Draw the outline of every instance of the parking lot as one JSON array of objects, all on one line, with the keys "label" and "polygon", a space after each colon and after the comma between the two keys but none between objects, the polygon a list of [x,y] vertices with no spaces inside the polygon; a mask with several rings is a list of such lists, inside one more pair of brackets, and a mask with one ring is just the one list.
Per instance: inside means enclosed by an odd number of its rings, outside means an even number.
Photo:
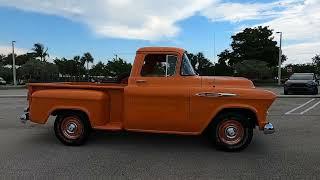
[{"label": "parking lot", "polygon": [[0,98],[0,173],[2,178],[11,177],[32,177],[41,179],[48,176],[67,179],[97,177],[153,179],[157,178],[166,179],[170,178],[177,179],[193,179],[197,178],[212,179],[290,179],[294,178],[313,179],[319,179],[320,169],[320,104],[320,98],[278,98],[269,111],[269,118],[276,128],[276,133],[271,135],[265,135],[255,129],[253,142],[244,151],[236,153],[230,153],[218,151],[204,137],[198,137],[133,133],[114,133],[94,132],[86,145],[79,147],[68,147],[61,144],[55,137],[53,129],[53,119],[48,125],[21,124],[18,118],[27,103],[24,98]]}]

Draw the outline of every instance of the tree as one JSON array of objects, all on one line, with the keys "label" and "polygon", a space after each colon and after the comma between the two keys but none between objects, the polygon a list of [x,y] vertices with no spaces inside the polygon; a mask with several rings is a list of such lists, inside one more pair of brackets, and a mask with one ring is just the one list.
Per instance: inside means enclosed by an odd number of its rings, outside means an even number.
[{"label": "tree", "polygon": [[4,78],[4,80],[8,81],[6,82],[12,81],[13,77],[12,76],[12,69],[7,67],[1,66],[0,67],[0,77]]},{"label": "tree", "polygon": [[214,69],[215,67],[215,75],[220,76],[231,76],[235,73],[233,73],[233,68],[227,65],[226,62],[220,59],[220,61],[219,59],[217,64],[216,62]]},{"label": "tree", "polygon": [[74,81],[77,76],[79,81],[80,80],[82,75],[84,74],[85,70],[83,62],[80,60],[80,56],[74,56],[73,59],[67,60],[69,59],[63,58],[59,59],[57,58],[53,60],[54,62],[57,66],[59,72],[62,76],[63,77],[73,77],[73,79]]},{"label": "tree", "polygon": [[320,55],[316,54],[318,55],[315,55],[312,59],[312,61],[314,65],[316,68],[316,73],[320,74]]},{"label": "tree", "polygon": [[[31,53],[25,53],[27,54],[18,55],[15,60],[16,64],[16,65],[20,66],[24,64],[29,61],[29,60],[34,59],[34,58]],[[12,61],[12,58],[11,59]]]},{"label": "tree", "polygon": [[106,68],[105,64],[100,61],[95,65],[94,64],[90,70],[90,74],[93,76],[106,76],[107,74]]},{"label": "tree", "polygon": [[49,55],[47,51],[48,51],[48,48],[45,48],[43,44],[39,43],[36,43],[32,49],[34,52],[32,53],[34,57],[39,57],[41,61],[46,61],[46,57],[49,57]]},{"label": "tree", "polygon": [[59,73],[63,76],[67,75],[68,74],[67,63],[66,64],[67,59],[63,58],[61,59],[55,58],[53,61],[56,65],[58,68]]},{"label": "tree", "polygon": [[[12,54],[11,52],[10,54],[9,54],[3,58],[2,63],[3,61],[3,65],[12,65],[13,64],[12,59],[13,61]],[[15,59],[17,57],[16,53],[15,55]]]},{"label": "tree", "polygon": [[6,65],[5,64],[4,62],[6,57],[4,54],[0,54],[0,66]]},{"label": "tree", "polygon": [[[255,28],[247,28],[241,32],[237,33],[238,34],[232,36],[231,50],[227,49],[222,52],[218,55],[220,60],[227,62],[231,67],[235,64],[240,63],[245,60],[257,60],[266,62],[269,67],[278,65],[278,59],[279,49],[276,45],[277,43],[274,39],[273,34],[273,30],[270,30],[268,26],[264,27],[260,26]],[[286,56],[282,56],[282,61],[286,61]]]},{"label": "tree", "polygon": [[131,70],[132,66],[131,64],[124,61],[123,59],[119,58],[115,59],[115,57],[112,61],[108,61],[106,65],[105,69],[108,75],[112,77],[118,77],[124,74],[129,74]]},{"label": "tree", "polygon": [[[16,55],[15,53],[15,64],[19,66],[23,65],[24,64],[31,59],[33,59],[34,58],[32,53],[25,53],[27,54]],[[13,64],[12,53],[8,54],[7,56],[3,57],[2,62],[5,65],[11,65]]]},{"label": "tree", "polygon": [[86,74],[88,81],[89,79],[89,63],[93,63],[94,62],[94,58],[92,56],[88,51],[87,53],[83,53],[85,54],[81,57],[81,61],[84,65],[86,63],[87,65],[87,69],[86,67],[87,72]]},{"label": "tree", "polygon": [[94,58],[92,56],[89,52],[85,53],[84,54],[81,59],[81,60],[83,64],[86,63],[87,65],[87,70],[89,70],[88,64],[91,63],[95,62],[94,61]]},{"label": "tree", "polygon": [[195,55],[191,53],[187,53],[188,57],[189,58],[194,69],[200,76],[210,76],[214,75],[215,71],[214,66],[212,62],[210,62],[210,60],[205,57],[203,53],[200,52],[196,54]]},{"label": "tree", "polygon": [[35,59],[33,59],[29,61],[21,66],[18,70],[18,76],[23,79],[25,79],[29,81],[42,81],[40,82],[48,81],[52,81],[57,79],[58,77],[58,68],[55,64],[47,62],[45,62]]},{"label": "tree", "polygon": [[85,72],[84,66],[85,62],[86,61],[84,61],[79,57],[81,56],[73,56],[75,57],[71,60],[74,62],[71,62],[72,66],[75,66],[75,70],[74,68],[75,73],[78,77],[80,80],[80,78]]},{"label": "tree", "polygon": [[272,77],[271,68],[267,66],[267,62],[263,61],[255,60],[245,60],[241,62],[239,62],[236,64],[235,65],[236,74],[253,80],[256,79],[272,79]]}]

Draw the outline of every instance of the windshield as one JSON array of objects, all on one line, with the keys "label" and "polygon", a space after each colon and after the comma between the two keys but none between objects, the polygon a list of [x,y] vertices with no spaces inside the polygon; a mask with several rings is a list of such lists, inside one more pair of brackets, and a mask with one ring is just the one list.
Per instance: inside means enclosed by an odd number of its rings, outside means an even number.
[{"label": "windshield", "polygon": [[300,74],[298,75],[297,73],[296,75],[292,75],[290,78],[290,80],[313,80],[313,75],[305,74]]},{"label": "windshield", "polygon": [[181,75],[184,76],[192,76],[196,75],[196,74],[187,55],[185,54],[187,53],[184,53],[181,66]]}]

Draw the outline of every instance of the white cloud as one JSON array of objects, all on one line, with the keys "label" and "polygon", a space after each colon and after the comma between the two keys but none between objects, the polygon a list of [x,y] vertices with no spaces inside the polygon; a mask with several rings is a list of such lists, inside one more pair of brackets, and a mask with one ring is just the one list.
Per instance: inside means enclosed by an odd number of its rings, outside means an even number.
[{"label": "white cloud", "polygon": [[282,12],[286,11],[289,7],[298,3],[302,0],[281,0],[277,1],[268,3],[244,3],[222,2],[222,1],[214,3],[204,9],[201,14],[206,17],[213,21],[220,21],[239,22],[249,20],[253,20],[270,19],[282,16]]},{"label": "white cloud", "polygon": [[[0,54],[6,55],[12,53],[12,46],[8,45],[0,45]],[[23,48],[19,48],[15,47],[15,54],[20,55],[28,52],[28,50]]]},{"label": "white cloud", "polygon": [[297,4],[292,6],[282,13],[281,17],[276,18],[263,24],[264,25],[268,25],[272,28],[278,31],[282,31],[285,39],[294,40],[320,40],[320,36],[319,32],[320,26],[320,0],[307,0],[302,4]]},{"label": "white cloud", "polygon": [[160,1],[140,0],[67,0],[0,0],[0,5],[5,6],[13,7],[24,10],[56,15],[87,24],[95,33],[102,36],[133,39],[154,40],[164,39],[174,37],[180,30],[176,23],[189,17],[210,4],[214,0],[184,0],[183,2],[175,0],[164,0]]},{"label": "white cloud", "polygon": [[[259,20],[261,23],[254,25],[267,25],[276,31],[282,31],[284,40],[284,52],[288,57],[288,63],[295,62],[311,62],[310,58],[317,53],[319,46],[317,42],[320,42],[320,0],[278,0],[271,2],[260,3],[256,2],[237,3],[225,0],[163,0],[161,1],[153,0],[70,0],[0,0],[0,6],[5,6],[12,7],[23,10],[59,16],[88,25],[89,28],[99,36],[130,39],[153,40],[165,40],[176,36],[181,30],[177,23],[197,14],[204,16],[213,21],[224,21],[234,23],[240,26],[247,24],[248,20]],[[303,47],[309,47],[308,51]]]},{"label": "white cloud", "polygon": [[[295,4],[289,7],[286,11],[282,12],[281,16],[269,21],[262,24],[267,25],[276,30],[283,32],[284,44],[284,53],[286,53],[288,57],[288,63],[302,63],[311,62],[311,57],[320,52],[320,35],[319,31],[320,27],[320,0],[306,0],[302,3]],[[296,43],[286,43],[286,41],[292,41]]]},{"label": "white cloud", "polygon": [[[320,37],[319,28],[320,30],[320,0],[278,0],[278,1],[266,3],[233,3],[231,2],[214,4],[205,9],[202,14],[213,21],[219,21],[240,22],[248,20],[262,20],[262,23],[254,25],[253,26],[263,25],[264,26],[268,26],[272,29],[283,32],[284,44],[284,52],[288,57],[288,63],[300,63],[311,62],[311,58],[317,53],[320,53],[319,45]],[[244,26],[240,23],[238,29]]]},{"label": "white cloud", "polygon": [[309,63],[313,62],[311,60],[316,54],[320,54],[320,42],[312,42],[310,43],[301,43],[287,46],[283,48],[283,52],[290,58],[288,62],[285,62],[285,64],[290,64],[290,63],[294,64],[299,63]]},{"label": "white cloud", "polygon": [[[3,45],[3,44],[1,45],[0,43],[0,54],[3,55],[7,55],[12,53],[12,46],[8,45]],[[30,49],[22,48],[15,46],[15,54],[19,55],[29,53],[27,52],[32,52],[32,50]],[[53,59],[57,58],[61,58],[62,57],[54,54],[50,54],[50,55],[47,59],[48,62],[53,62]]]}]

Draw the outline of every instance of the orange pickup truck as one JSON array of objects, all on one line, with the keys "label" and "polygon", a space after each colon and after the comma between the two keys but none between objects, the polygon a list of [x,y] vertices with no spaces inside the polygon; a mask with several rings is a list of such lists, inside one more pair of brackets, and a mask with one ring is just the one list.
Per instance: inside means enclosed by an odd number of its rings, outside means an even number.
[{"label": "orange pickup truck", "polygon": [[197,76],[184,50],[179,48],[163,47],[146,47],[138,49],[130,76],[118,83],[32,83],[28,85],[28,96],[29,106],[21,117],[22,121],[30,120],[35,123],[45,124],[49,116],[56,116],[54,127],[57,138],[66,145],[80,145],[84,143],[92,129],[110,131],[127,131],[192,135],[206,134],[216,146],[228,151],[236,151],[244,149],[251,141],[253,134],[253,130],[256,126],[266,134],[274,133],[273,125],[266,119],[268,110],[276,98],[275,94],[266,90],[256,89],[251,81],[245,78],[227,77],[215,77]]}]

